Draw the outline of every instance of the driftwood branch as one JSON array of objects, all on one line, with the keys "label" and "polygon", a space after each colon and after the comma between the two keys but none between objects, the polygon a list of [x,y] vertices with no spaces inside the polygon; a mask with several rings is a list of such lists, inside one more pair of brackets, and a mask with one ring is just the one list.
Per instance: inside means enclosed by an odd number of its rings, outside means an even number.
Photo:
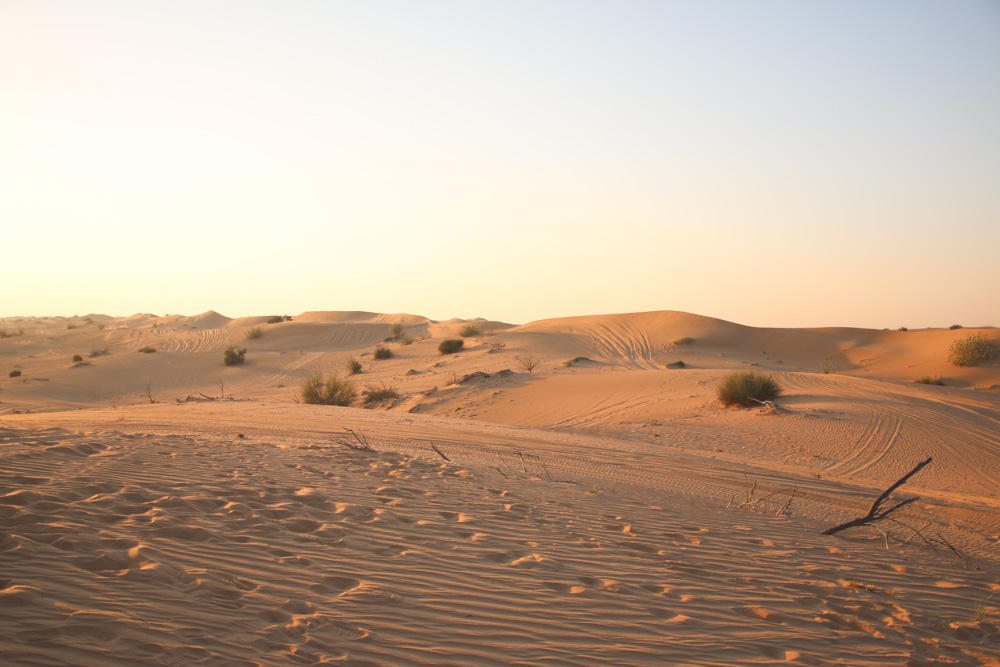
[{"label": "driftwood branch", "polygon": [[934,460],[930,457],[917,465],[909,472],[884,491],[874,502],[866,515],[823,531],[823,535],[831,535],[850,528],[866,525],[885,518],[905,506],[919,499],[919,497],[915,497],[904,500],[884,510],[879,510],[882,504],[892,492],[902,485],[910,478]]}]

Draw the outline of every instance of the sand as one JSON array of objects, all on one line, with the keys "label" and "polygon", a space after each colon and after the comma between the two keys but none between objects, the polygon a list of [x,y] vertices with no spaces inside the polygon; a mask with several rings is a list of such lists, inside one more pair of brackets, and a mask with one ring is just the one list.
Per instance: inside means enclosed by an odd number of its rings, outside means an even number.
[{"label": "sand", "polygon": [[[266,317],[232,319],[212,311],[195,316],[7,318],[0,325],[0,521],[0,663],[18,665],[166,664],[171,665],[483,665],[1000,664],[1000,360],[965,369],[946,363],[950,343],[975,331],[1000,340],[995,328],[899,331],[753,328],[687,313],[657,312],[544,320],[520,326],[484,320],[433,321],[416,315],[315,311],[275,324]],[[368,409],[305,405],[298,398],[301,382],[312,373],[341,373],[351,357],[361,361],[358,389],[394,387],[399,396]],[[777,412],[720,406],[715,393],[724,376],[742,369],[770,373],[786,388]],[[889,520],[827,536],[822,530],[865,513],[878,494],[927,456],[934,461],[893,494],[891,501],[920,496]],[[459,354],[441,356],[436,346],[470,324],[480,329]],[[413,341],[390,340],[391,360],[371,356],[396,322]],[[229,343],[247,348],[246,363],[226,368],[222,352]],[[946,387],[914,383],[924,376],[940,376]],[[374,451],[348,449],[361,436]]]}]

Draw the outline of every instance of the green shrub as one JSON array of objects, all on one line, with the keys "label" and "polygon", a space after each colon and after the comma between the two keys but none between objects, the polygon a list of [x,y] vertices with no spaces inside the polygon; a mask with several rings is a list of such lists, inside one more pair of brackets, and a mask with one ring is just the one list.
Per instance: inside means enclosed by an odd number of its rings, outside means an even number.
[{"label": "green shrub", "polygon": [[241,364],[245,361],[246,348],[238,348],[233,345],[228,345],[224,353],[224,364],[227,366],[231,366]]},{"label": "green shrub", "polygon": [[376,360],[391,359],[394,355],[391,349],[386,346],[382,343],[376,345],[374,350],[373,355]]},{"label": "green shrub", "polygon": [[245,331],[245,339],[258,339],[262,337],[264,333],[262,327],[258,326],[254,326]]},{"label": "green shrub", "polygon": [[681,360],[677,360],[679,361],[672,362],[666,365],[666,368],[671,369],[680,369],[687,368],[687,364]]},{"label": "green shrub", "polygon": [[21,376],[21,370],[13,370],[9,372],[9,377],[14,378],[12,377],[17,377]]},{"label": "green shrub", "polygon": [[72,357],[72,361],[75,362],[82,362],[83,360],[82,356],[78,354],[77,354]]},{"label": "green shrub", "polygon": [[383,386],[378,388],[367,388],[362,394],[362,403],[363,407],[370,407],[384,401],[398,398],[399,394],[395,387],[387,386]]},{"label": "green shrub", "polygon": [[464,326],[463,326],[458,335],[463,338],[481,335],[482,331],[479,327],[474,325],[469,324]]},{"label": "green shrub", "polygon": [[389,326],[390,336],[395,340],[400,339],[403,333],[404,329],[404,325],[401,323],[394,323]]},{"label": "green shrub", "polygon": [[352,358],[346,362],[347,371],[349,375],[354,375],[362,373],[362,366],[359,360]]},{"label": "green shrub", "polygon": [[962,339],[954,341],[949,349],[948,361],[957,366],[975,366],[987,361],[996,355],[996,347],[991,339],[981,333],[972,333]]},{"label": "green shrub", "polygon": [[304,403],[345,407],[352,405],[356,397],[356,390],[353,384],[334,375],[325,378],[320,375],[315,375],[306,379],[301,388],[301,398]]},{"label": "green shrub", "polygon": [[446,339],[441,341],[438,347],[439,354],[453,354],[463,349],[464,345],[464,341],[461,339]]},{"label": "green shrub", "polygon": [[770,376],[752,371],[736,372],[727,376],[718,390],[718,398],[725,405],[750,406],[774,399],[782,393],[782,387]]},{"label": "green shrub", "polygon": [[147,353],[145,354],[157,352],[156,351],[156,349],[151,347],[143,347],[138,350],[139,353]]},{"label": "green shrub", "polygon": [[946,386],[939,376],[925,376],[914,381],[918,383],[933,385]]}]

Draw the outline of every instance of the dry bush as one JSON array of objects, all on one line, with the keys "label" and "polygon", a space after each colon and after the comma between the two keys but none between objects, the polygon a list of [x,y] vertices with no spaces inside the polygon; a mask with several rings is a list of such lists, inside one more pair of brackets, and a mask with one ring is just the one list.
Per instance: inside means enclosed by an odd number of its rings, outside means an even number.
[{"label": "dry bush", "polygon": [[262,337],[264,333],[262,327],[258,326],[254,326],[246,330],[245,335],[245,339],[258,339]]},{"label": "dry bush", "polygon": [[464,348],[464,341],[461,339],[446,339],[441,341],[438,347],[439,353],[443,355],[456,353]]},{"label": "dry bush", "polygon": [[996,355],[996,347],[993,341],[985,335],[979,332],[970,334],[964,338],[954,341],[949,349],[948,361],[957,366],[976,366],[987,361]]},{"label": "dry bush", "polygon": [[231,366],[241,364],[245,361],[245,356],[247,351],[246,348],[238,348],[233,345],[228,345],[224,353],[224,364],[227,366]]},{"label": "dry bush", "polygon": [[773,377],[752,371],[742,371],[727,376],[718,390],[718,398],[725,405],[736,405],[746,407],[763,403],[774,399],[782,393],[782,389]]},{"label": "dry bush", "polygon": [[518,362],[522,369],[530,373],[540,364],[540,360],[533,354],[529,353],[525,353],[520,355],[515,356],[515,360]]},{"label": "dry bush", "polygon": [[388,400],[393,400],[399,398],[399,393],[395,387],[384,385],[378,388],[368,387],[362,394],[362,403],[363,407],[370,407]]},{"label": "dry bush", "polygon": [[458,335],[463,338],[477,336],[481,334],[482,332],[481,328],[475,325],[467,324],[459,331]]},{"label": "dry bush", "polygon": [[389,326],[389,331],[391,336],[394,340],[398,340],[402,337],[404,329],[404,325],[401,323],[394,323]]},{"label": "dry bush", "polygon": [[359,360],[352,358],[346,362],[347,371],[349,375],[354,375],[362,373],[362,366]]},{"label": "dry bush", "polygon": [[374,359],[379,360],[391,359],[394,355],[391,349],[382,343],[378,343],[375,348],[373,354]]},{"label": "dry bush", "polygon": [[315,375],[306,379],[302,386],[300,394],[303,402],[309,404],[328,405],[346,407],[353,404],[357,393],[353,383],[333,375],[326,377]]}]

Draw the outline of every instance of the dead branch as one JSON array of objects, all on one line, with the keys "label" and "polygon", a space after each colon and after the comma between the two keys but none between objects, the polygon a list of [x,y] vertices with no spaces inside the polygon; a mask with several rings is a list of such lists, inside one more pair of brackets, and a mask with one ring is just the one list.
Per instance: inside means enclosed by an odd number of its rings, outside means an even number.
[{"label": "dead branch", "polygon": [[497,470],[505,479],[509,479],[508,475],[498,466],[493,466],[493,469]]},{"label": "dead branch", "polygon": [[911,477],[934,460],[930,457],[917,465],[909,472],[884,491],[874,502],[866,515],[828,529],[820,533],[826,535],[832,535],[849,528],[865,525],[884,519],[901,508],[919,499],[919,497],[915,497],[904,500],[886,509],[880,511],[880,506],[894,490],[901,486]]},{"label": "dead branch", "polygon": [[155,404],[156,400],[152,397],[151,390],[151,383],[150,381],[147,385],[147,394],[150,404]]},{"label": "dead branch", "polygon": [[446,461],[451,462],[451,459],[444,454],[443,453],[436,445],[432,443],[431,445],[430,445],[433,450]]},{"label": "dead branch", "polygon": [[363,432],[345,428],[343,436],[335,442],[353,451],[363,451],[374,452],[375,450],[369,443]]}]

